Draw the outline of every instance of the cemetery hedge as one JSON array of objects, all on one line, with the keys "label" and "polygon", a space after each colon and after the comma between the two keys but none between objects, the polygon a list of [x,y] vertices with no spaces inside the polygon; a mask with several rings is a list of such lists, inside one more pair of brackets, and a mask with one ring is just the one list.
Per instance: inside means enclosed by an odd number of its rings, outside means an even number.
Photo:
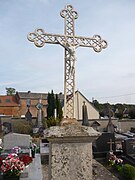
[{"label": "cemetery hedge", "polygon": [[44,120],[45,124],[45,127],[50,128],[48,127],[59,125],[61,121],[59,118],[56,118],[56,119],[52,117],[49,118]]},{"label": "cemetery hedge", "polygon": [[13,126],[13,131],[14,133],[27,134],[32,135],[33,131],[32,123],[31,125],[29,122],[25,121],[21,122],[23,121],[18,121],[14,123]]},{"label": "cemetery hedge", "polygon": [[126,165],[123,165],[120,171],[120,173],[122,177],[123,180],[135,180],[135,167],[128,164],[124,164]]},{"label": "cemetery hedge", "polygon": [[116,164],[112,161],[108,164],[111,165],[112,169],[112,172],[116,173],[116,175],[117,173],[120,179],[121,180],[135,180],[135,167],[129,164],[122,164],[124,165],[120,164],[122,165]]}]

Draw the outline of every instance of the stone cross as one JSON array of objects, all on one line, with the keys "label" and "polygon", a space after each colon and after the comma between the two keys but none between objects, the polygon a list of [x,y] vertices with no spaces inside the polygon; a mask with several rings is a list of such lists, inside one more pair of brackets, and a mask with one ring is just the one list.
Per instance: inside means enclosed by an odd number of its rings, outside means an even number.
[{"label": "stone cross", "polygon": [[76,58],[75,54],[76,48],[81,47],[89,47],[93,48],[95,52],[99,52],[107,47],[107,42],[104,40],[98,35],[94,35],[92,38],[88,37],[79,36],[75,36],[75,32],[74,21],[78,18],[78,14],[74,9],[72,5],[66,5],[65,9],[61,11],[60,15],[64,18],[65,22],[63,23],[65,24],[64,31],[64,35],[45,33],[46,32],[42,29],[36,29],[33,33],[29,33],[28,36],[28,40],[32,42],[38,47],[43,47],[45,43],[56,44],[60,44],[65,50],[65,60],[64,81],[64,118],[68,117],[69,118],[75,118],[75,64]]},{"label": "stone cross", "polygon": [[42,101],[42,94],[37,105],[36,106],[37,110],[38,108],[37,117],[37,123],[36,121],[37,125],[38,128],[43,127],[43,114],[42,110],[43,106]]},{"label": "stone cross", "polygon": [[111,138],[109,142],[106,143],[109,144],[110,144],[110,152],[112,152],[113,151],[112,146],[114,143],[112,140]]}]

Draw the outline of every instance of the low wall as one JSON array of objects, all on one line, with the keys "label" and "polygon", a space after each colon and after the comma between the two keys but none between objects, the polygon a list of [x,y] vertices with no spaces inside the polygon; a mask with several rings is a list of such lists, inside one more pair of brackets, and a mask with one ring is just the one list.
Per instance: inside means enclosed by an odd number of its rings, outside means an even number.
[{"label": "low wall", "polygon": [[[125,132],[130,131],[131,127],[135,127],[135,119],[126,119],[126,120],[124,119],[120,120],[116,119],[112,119],[112,123],[116,126],[119,128],[117,129],[121,129],[121,132]],[[101,125],[97,127],[97,130],[101,131],[101,132],[105,130],[109,121],[109,119],[95,119],[93,120],[89,120],[90,126],[94,123],[92,122],[98,121],[100,124]],[[82,120],[79,120],[79,123],[82,124]]]},{"label": "low wall", "polygon": [[[124,119],[120,120],[116,119],[112,119],[112,123],[120,129],[121,129],[121,132],[125,132],[130,131],[131,127],[134,127],[135,129],[135,119],[126,119],[126,120]],[[100,124],[101,125],[97,127],[97,130],[102,131],[100,132],[104,131],[107,126],[109,119],[95,119],[93,120],[89,120],[90,126],[91,126],[93,122],[98,121]],[[17,121],[22,121],[22,122],[26,120],[24,119],[19,119],[11,117],[0,117],[1,123],[6,122],[10,122],[11,124],[16,122]],[[36,120],[34,117],[32,120],[32,121],[34,125]],[[79,123],[82,124],[82,120],[78,120]]]}]

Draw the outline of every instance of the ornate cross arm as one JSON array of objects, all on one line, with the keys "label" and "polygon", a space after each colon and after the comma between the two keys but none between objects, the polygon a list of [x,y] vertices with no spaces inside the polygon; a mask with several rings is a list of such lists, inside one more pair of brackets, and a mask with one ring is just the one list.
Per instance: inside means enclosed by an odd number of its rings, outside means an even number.
[{"label": "ornate cross arm", "polygon": [[64,42],[65,42],[65,38],[66,39],[64,35],[53,34],[49,34],[45,33],[46,32],[42,29],[37,29],[33,32],[35,33],[29,33],[27,37],[29,41],[34,42],[34,44],[38,47],[43,47],[45,43],[55,44],[59,44],[59,41]]},{"label": "ornate cross arm", "polygon": [[101,38],[102,37],[98,35],[94,35],[92,38],[82,37],[75,36],[74,41],[75,44],[78,44],[82,47],[91,47],[93,48],[95,52],[101,52],[101,50],[106,48],[107,46],[107,42]]},{"label": "ornate cross arm", "polygon": [[107,42],[100,37],[99,35],[95,35],[91,38],[84,37],[78,36],[68,36],[56,34],[49,34],[45,33],[43,29],[37,29],[33,32],[35,33],[29,33],[28,36],[27,35],[29,41],[34,42],[34,44],[38,47],[43,47],[45,43],[55,44],[59,44],[59,42],[65,44],[66,42],[73,46],[90,47],[92,47],[93,48],[95,52],[99,52],[107,47]]}]

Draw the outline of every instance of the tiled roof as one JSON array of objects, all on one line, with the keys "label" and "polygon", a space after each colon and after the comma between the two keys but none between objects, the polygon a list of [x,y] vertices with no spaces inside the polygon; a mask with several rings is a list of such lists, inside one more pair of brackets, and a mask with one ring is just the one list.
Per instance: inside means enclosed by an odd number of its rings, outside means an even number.
[{"label": "tiled roof", "polygon": [[42,98],[43,99],[47,99],[48,94],[46,93],[34,93],[30,92],[32,93],[24,92],[17,92],[18,95],[20,99],[38,99]]},{"label": "tiled roof", "polygon": [[[40,98],[44,100],[47,100],[48,94],[49,93],[35,93],[29,92],[31,93],[25,92],[17,92],[18,95],[20,99],[38,99],[39,101]],[[65,99],[64,98],[64,96],[61,92],[59,95],[58,93],[58,98],[61,100]]]},{"label": "tiled roof", "polygon": [[10,96],[4,95],[6,96],[0,96],[0,107],[10,107],[13,106],[11,107],[19,106],[19,104],[18,104],[16,99],[15,96]]}]

